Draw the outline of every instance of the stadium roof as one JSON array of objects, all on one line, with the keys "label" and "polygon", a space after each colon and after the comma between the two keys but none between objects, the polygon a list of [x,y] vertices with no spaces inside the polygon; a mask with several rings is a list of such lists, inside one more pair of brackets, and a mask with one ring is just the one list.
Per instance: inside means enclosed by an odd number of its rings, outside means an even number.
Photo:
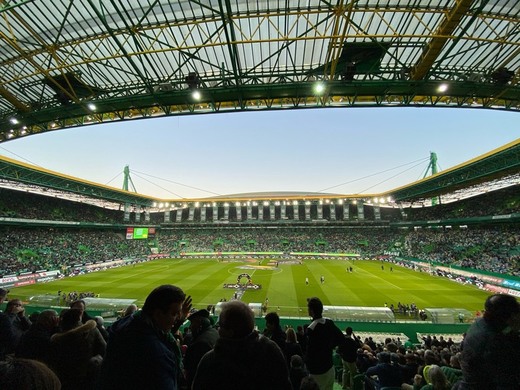
[{"label": "stadium roof", "polygon": [[[171,1],[161,0],[96,1],[88,0],[3,0],[0,7],[0,142],[39,133],[78,126],[161,116],[270,109],[369,106],[417,106],[472,107],[518,111],[520,107],[520,55],[519,2],[514,0],[264,0],[260,1],[238,0]],[[316,82],[322,82],[323,91],[316,91]]]},{"label": "stadium roof", "polygon": [[325,199],[362,199],[368,202],[383,200],[384,203],[391,205],[426,205],[435,197],[442,196],[445,203],[467,197],[475,194],[508,186],[520,184],[520,138],[502,147],[464,163],[402,187],[380,194],[344,194],[285,192],[268,192],[226,195],[209,198],[164,200],[119,189],[73,177],[0,156],[0,187],[4,187],[62,197],[110,208],[117,208],[124,204],[153,208],[183,208],[188,203],[200,203],[250,201],[273,201],[296,200],[315,201]]}]

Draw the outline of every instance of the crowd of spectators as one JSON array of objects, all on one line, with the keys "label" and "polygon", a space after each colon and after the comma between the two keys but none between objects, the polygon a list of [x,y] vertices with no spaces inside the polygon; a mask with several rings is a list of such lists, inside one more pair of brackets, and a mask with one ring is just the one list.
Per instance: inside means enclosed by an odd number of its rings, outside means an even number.
[{"label": "crowd of spectators", "polygon": [[405,236],[404,253],[408,256],[440,263],[505,274],[520,275],[520,238],[518,227],[500,227],[480,228],[452,229],[418,229],[410,232]]},{"label": "crowd of spectators", "polygon": [[91,263],[123,258],[145,256],[151,252],[145,240],[125,240],[124,232],[108,230],[94,230],[82,229],[78,230],[57,228],[44,228],[40,227],[26,228],[0,227],[0,275],[9,275],[22,272],[33,272],[37,270],[44,270],[55,269],[60,270],[78,264]]},{"label": "crowd of spectators", "polygon": [[441,203],[434,207],[406,208],[404,210],[408,220],[415,221],[419,221],[441,219],[456,219],[500,215],[506,215],[520,212],[520,199],[518,195],[519,191],[518,185],[502,189],[459,201],[443,204],[441,198]]},{"label": "crowd of spectators", "polygon": [[[400,209],[381,205],[376,205],[379,209],[379,214],[373,205],[367,203],[363,207],[363,219],[367,221],[417,221],[447,219],[456,219],[487,216],[504,215],[520,212],[520,200],[518,196],[518,186],[513,186],[459,201],[443,204],[441,199],[434,207],[408,207]],[[118,211],[111,208],[105,208],[52,196],[0,188],[0,217],[58,221],[75,221],[99,223],[119,224],[124,223],[125,213],[122,206]],[[342,206],[336,206],[335,218],[331,218],[330,205],[323,206],[322,216],[318,218],[317,205],[312,205],[310,209],[310,220],[333,220],[360,221],[357,204],[350,203],[348,207],[348,215],[344,215]],[[130,206],[128,222],[139,224],[147,223],[157,225],[163,224],[166,220],[165,213],[153,211],[146,217],[143,211]],[[224,218],[224,208],[219,206],[217,215],[213,215],[213,208],[207,208],[206,217],[210,221],[217,221]],[[186,208],[173,211],[169,211],[169,221],[177,221],[177,213],[182,213],[182,221],[187,222],[189,212]],[[302,220],[304,217],[301,206],[296,217],[294,213],[293,206],[289,206],[286,216],[288,220]],[[230,207],[227,219],[231,221],[239,221],[234,207]],[[196,208],[194,213],[192,222],[205,222],[200,215],[200,208]],[[255,221],[259,219],[258,208],[254,206],[252,217]],[[275,220],[281,220],[280,206],[276,206]],[[244,220],[248,210],[243,206],[240,220]],[[272,221],[272,217],[265,212],[263,219],[267,222]]]},{"label": "crowd of spectators", "polygon": [[[348,327],[343,334],[333,322],[321,316],[322,302],[317,296],[308,300],[310,322],[296,331],[282,322],[275,312],[265,316],[266,326],[263,332],[256,331],[253,313],[247,305],[238,300],[226,302],[216,322],[207,309],[195,309],[190,297],[176,286],[162,285],[151,292],[141,310],[134,308],[105,330],[99,318],[92,319],[77,301],[59,313],[53,310],[45,310],[31,320],[25,316],[23,303],[16,299],[9,299],[5,313],[0,312],[0,387],[8,390],[20,387],[22,379],[38,383],[41,389],[114,389],[119,388],[194,389],[224,388],[233,389],[305,389],[332,390],[334,381],[345,389],[378,389],[388,386],[409,390],[514,390],[520,387],[518,364],[520,360],[520,306],[514,297],[498,294],[488,297],[483,315],[474,322],[461,342],[426,336],[418,343],[387,337],[384,341],[369,337],[363,339]],[[13,372],[35,364],[39,366],[19,379],[13,378]],[[0,304],[6,297],[6,291],[0,289]],[[189,326],[181,328],[187,319]]]},{"label": "crowd of spectators", "polygon": [[4,188],[0,188],[0,217],[29,219],[36,220],[65,221],[75,221],[118,224],[123,223],[124,211],[109,209],[87,204],[64,199],[27,192],[11,190]]},{"label": "crowd of spectators", "polygon": [[265,228],[248,229],[244,228],[188,228],[159,230],[152,240],[126,240],[125,231],[108,229],[75,229],[35,227],[31,228],[7,227],[0,228],[0,275],[54,269],[63,270],[78,264],[95,263],[117,259],[146,257],[154,251],[173,256],[189,253],[253,252],[277,252],[288,256],[292,253],[341,253],[356,254],[363,259],[373,259],[399,256],[466,268],[516,275],[520,275],[520,237],[517,226],[451,228],[398,229],[390,228],[319,228],[313,227],[269,229]]}]

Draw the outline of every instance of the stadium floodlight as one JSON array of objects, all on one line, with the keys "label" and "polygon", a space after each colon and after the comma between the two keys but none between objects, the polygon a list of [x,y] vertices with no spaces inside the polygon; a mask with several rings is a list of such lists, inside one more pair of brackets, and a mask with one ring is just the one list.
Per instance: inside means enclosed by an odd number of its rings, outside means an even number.
[{"label": "stadium floodlight", "polygon": [[293,205],[298,205],[298,201],[296,200],[294,200],[293,203]]},{"label": "stadium floodlight", "polygon": [[201,94],[199,90],[193,90],[192,94],[192,98],[195,100],[199,101],[201,98]]},{"label": "stadium floodlight", "polygon": [[212,204],[213,207],[216,207],[217,205],[216,201],[215,203],[214,201]]},{"label": "stadium floodlight", "polygon": [[229,207],[229,203],[227,202],[225,202],[224,205],[224,207]]},{"label": "stadium floodlight", "polygon": [[341,205],[345,202],[344,201],[343,199],[339,199],[338,202],[339,205]]},{"label": "stadium floodlight", "polygon": [[325,90],[325,85],[321,82],[319,82],[314,85],[314,90],[316,94],[321,95]]},{"label": "stadium floodlight", "polygon": [[352,204],[356,205],[354,204],[357,204],[357,200],[353,200],[352,203]]},{"label": "stadium floodlight", "polygon": [[235,202],[235,206],[237,207],[241,207],[241,203],[239,202]]},{"label": "stadium floodlight", "polygon": [[199,207],[200,205],[200,203],[199,202],[195,202],[195,207]]},{"label": "stadium floodlight", "polygon": [[269,206],[269,202],[268,201],[264,201],[263,204],[265,206]]},{"label": "stadium floodlight", "polygon": [[306,205],[311,205],[311,202],[310,201],[306,201],[305,204]]},{"label": "stadium floodlight", "polygon": [[15,125],[19,124],[19,120],[15,117],[11,117],[10,120],[11,124]]},{"label": "stadium floodlight", "polygon": [[438,92],[443,93],[447,91],[448,89],[448,84],[444,83],[443,83],[439,85],[437,89]]},{"label": "stadium floodlight", "polygon": [[96,111],[97,108],[95,104],[93,103],[88,103],[88,105],[87,106],[90,111]]}]

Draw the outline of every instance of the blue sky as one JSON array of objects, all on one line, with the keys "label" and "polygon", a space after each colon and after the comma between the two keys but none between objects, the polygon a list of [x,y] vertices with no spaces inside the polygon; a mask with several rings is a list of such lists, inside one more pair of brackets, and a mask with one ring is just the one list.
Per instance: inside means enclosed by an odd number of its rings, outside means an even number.
[{"label": "blue sky", "polygon": [[520,138],[520,118],[519,113],[477,109],[443,108],[328,108],[321,109],[209,114],[139,120],[54,131],[0,144],[1,155],[86,180],[121,188],[124,165],[129,165],[132,179],[139,193],[167,199],[206,197],[210,196],[254,192],[297,191],[345,194],[370,194],[382,192],[410,183],[424,177],[431,151],[437,153],[439,170],[445,170]]}]

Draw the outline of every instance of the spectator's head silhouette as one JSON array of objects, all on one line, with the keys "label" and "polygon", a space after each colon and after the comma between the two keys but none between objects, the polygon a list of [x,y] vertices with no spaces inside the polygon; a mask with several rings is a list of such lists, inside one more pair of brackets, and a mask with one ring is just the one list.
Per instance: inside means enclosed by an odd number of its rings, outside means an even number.
[{"label": "spectator's head silhouette", "polygon": [[280,327],[280,319],[277,313],[275,312],[271,312],[266,314],[265,319],[267,329],[270,330],[276,329]]},{"label": "spectator's head silhouette", "polygon": [[241,301],[234,300],[223,304],[219,319],[219,333],[221,337],[225,338],[238,339],[246,337],[254,331],[254,314],[247,304]]},{"label": "spectator's head silhouette", "polygon": [[148,295],[142,308],[142,311],[151,318],[155,326],[159,329],[165,332],[170,331],[174,324],[180,317],[183,303],[186,297],[185,293],[179,287],[171,285],[162,285],[157,287]]},{"label": "spectator's head silhouette", "polygon": [[323,304],[320,299],[316,297],[311,297],[313,298],[308,298],[307,302],[308,310],[308,314],[314,319],[318,319],[322,317],[323,309]]},{"label": "spectator's head silhouette", "polygon": [[56,374],[43,363],[35,360],[15,358],[7,361],[0,362],[0,387],[4,390],[31,390],[35,389],[42,390],[57,390],[61,389],[61,384]]},{"label": "spectator's head silhouette", "polygon": [[82,324],[81,321],[81,317],[82,311],[79,309],[74,309],[69,309],[62,314],[60,323],[62,331],[68,331],[72,329],[76,328]]},{"label": "spectator's head silhouette", "polygon": [[520,311],[520,305],[516,298],[512,296],[504,294],[494,294],[485,300],[485,308],[484,317],[487,322],[500,329],[505,328],[509,326],[513,326],[516,321],[517,323]]}]

